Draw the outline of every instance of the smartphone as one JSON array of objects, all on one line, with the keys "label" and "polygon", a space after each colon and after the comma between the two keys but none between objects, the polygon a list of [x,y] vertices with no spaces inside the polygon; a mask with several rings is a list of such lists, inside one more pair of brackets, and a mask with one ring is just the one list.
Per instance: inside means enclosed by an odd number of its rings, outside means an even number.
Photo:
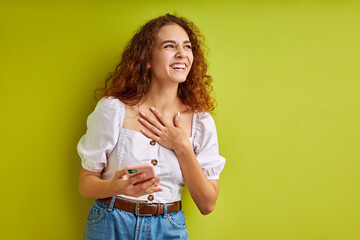
[{"label": "smartphone", "polygon": [[143,164],[129,165],[125,167],[126,174],[128,177],[129,178],[140,174],[145,173],[145,178],[140,181],[139,181],[134,184],[138,184],[146,181],[155,177],[156,175],[154,167],[151,163],[147,163]]}]

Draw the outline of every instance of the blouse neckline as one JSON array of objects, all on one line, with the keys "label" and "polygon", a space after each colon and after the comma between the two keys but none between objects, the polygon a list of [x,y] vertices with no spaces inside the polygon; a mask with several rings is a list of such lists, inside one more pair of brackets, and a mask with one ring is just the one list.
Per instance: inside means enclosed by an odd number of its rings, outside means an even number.
[{"label": "blouse neckline", "polygon": [[[121,113],[122,119],[120,119],[120,128],[125,130],[126,131],[131,133],[140,135],[146,138],[146,139],[150,139],[144,135],[140,132],[131,129],[125,128],[123,127],[124,123],[124,119],[126,114],[125,113],[125,104],[121,101],[120,100],[121,104],[121,108],[122,114]],[[191,136],[188,138],[192,140],[194,137],[195,132],[196,118],[196,112],[193,112],[192,117],[191,135]]]}]

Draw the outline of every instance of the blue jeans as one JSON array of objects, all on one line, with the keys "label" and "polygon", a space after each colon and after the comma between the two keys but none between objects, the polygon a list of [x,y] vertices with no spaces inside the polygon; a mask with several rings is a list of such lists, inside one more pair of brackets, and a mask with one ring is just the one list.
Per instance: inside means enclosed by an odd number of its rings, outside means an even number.
[{"label": "blue jeans", "polygon": [[119,239],[123,240],[132,239],[138,240],[165,239],[188,239],[188,234],[183,211],[179,211],[171,213],[164,212],[164,214],[159,216],[136,216],[135,214],[120,210],[113,207],[113,200],[110,206],[97,199],[90,210],[86,225],[84,239],[87,240],[115,240]]}]

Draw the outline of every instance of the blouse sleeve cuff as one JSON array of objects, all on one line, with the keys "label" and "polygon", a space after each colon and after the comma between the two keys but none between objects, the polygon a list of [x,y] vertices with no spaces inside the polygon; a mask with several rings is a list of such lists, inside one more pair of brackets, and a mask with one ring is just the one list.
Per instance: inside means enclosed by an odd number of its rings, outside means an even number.
[{"label": "blouse sleeve cuff", "polygon": [[[218,180],[223,169],[225,164],[225,158],[219,155],[218,155],[217,159],[210,162],[207,163],[209,164],[204,163],[200,164],[202,165],[202,169],[204,173],[209,180]],[[198,161],[201,162],[202,160],[198,158]],[[209,166],[206,166],[207,165]]]},{"label": "blouse sleeve cuff", "polygon": [[102,172],[104,168],[104,164],[98,164],[87,161],[83,159],[82,158],[81,164],[84,169],[92,172]]}]

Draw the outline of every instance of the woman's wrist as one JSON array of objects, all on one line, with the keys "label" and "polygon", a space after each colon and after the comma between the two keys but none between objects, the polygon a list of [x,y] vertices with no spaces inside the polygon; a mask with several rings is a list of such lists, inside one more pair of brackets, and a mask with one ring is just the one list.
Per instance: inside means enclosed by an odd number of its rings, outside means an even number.
[{"label": "woman's wrist", "polygon": [[107,187],[107,192],[108,192],[113,196],[117,195],[122,194],[122,193],[121,189],[122,190],[119,186],[119,183],[117,178],[116,180],[115,176],[113,179],[109,180],[108,181],[106,185]]},{"label": "woman's wrist", "polygon": [[177,147],[173,149],[175,153],[177,156],[189,153],[192,153],[193,151],[193,149],[191,143],[187,138],[185,141],[184,141],[179,144],[177,144]]}]

